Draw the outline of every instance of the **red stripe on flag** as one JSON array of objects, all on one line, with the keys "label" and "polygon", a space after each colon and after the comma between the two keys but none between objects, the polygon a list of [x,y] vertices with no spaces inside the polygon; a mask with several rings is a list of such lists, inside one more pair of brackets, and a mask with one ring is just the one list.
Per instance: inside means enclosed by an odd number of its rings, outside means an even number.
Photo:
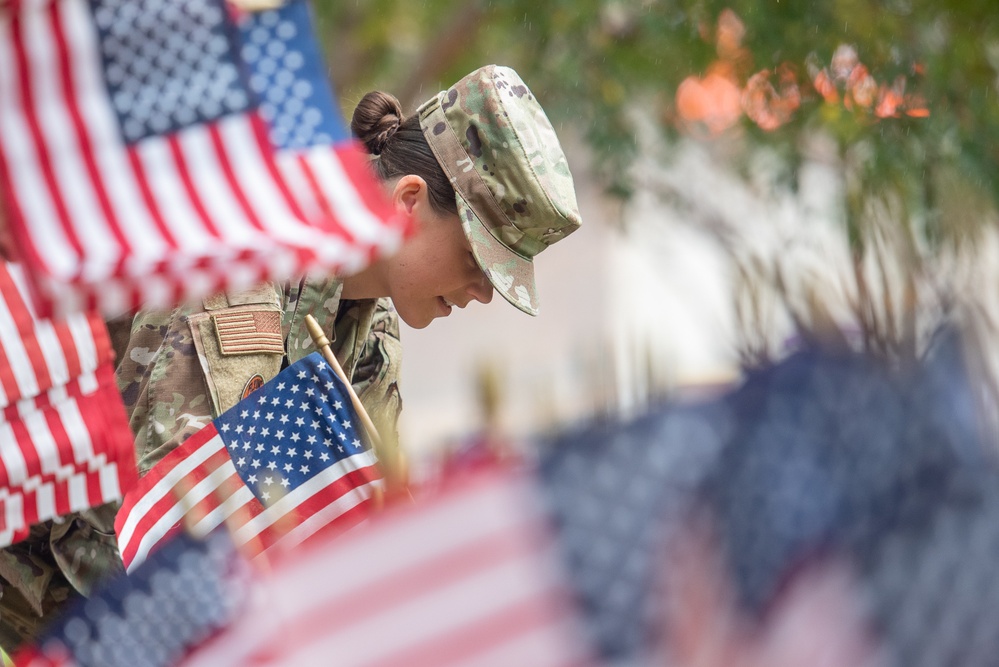
[{"label": "red stripe on flag", "polygon": [[20,92],[24,115],[29,127],[41,170],[58,217],[67,239],[77,257],[78,267],[83,254],[83,250],[61,191],[53,167],[47,144],[34,108],[34,96],[31,83],[26,53],[24,46],[22,30],[22,17],[16,13],[11,21],[13,41],[18,70],[20,74]]},{"label": "red stripe on flag", "polygon": [[132,254],[133,250],[124,234],[103,182],[103,177],[94,157],[94,147],[80,112],[77,102],[76,87],[74,83],[70,55],[62,25],[62,2],[54,2],[49,5],[48,15],[57,52],[57,72],[62,85],[65,106],[70,116],[79,146],[78,153],[84,163],[89,179],[108,227],[119,248],[118,258],[123,258]]}]

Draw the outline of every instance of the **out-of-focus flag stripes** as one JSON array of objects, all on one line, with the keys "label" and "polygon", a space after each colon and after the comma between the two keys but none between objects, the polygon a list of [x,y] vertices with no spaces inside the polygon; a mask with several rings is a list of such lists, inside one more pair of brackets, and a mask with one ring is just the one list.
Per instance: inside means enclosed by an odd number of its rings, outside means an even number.
[{"label": "out-of-focus flag stripes", "polygon": [[118,499],[135,483],[136,475],[132,436],[114,379],[110,341],[102,321],[95,315],[74,314],[59,322],[36,318],[29,307],[19,267],[0,262],[0,472],[0,547],[24,538],[32,524]]},{"label": "out-of-focus flag stripes", "polygon": [[163,307],[225,288],[240,288],[268,279],[284,279],[305,271],[352,272],[399,245],[407,223],[394,217],[342,122],[329,86],[304,0],[292,0],[278,9],[232,17],[223,0],[24,0],[0,6],[0,181],[14,235],[44,302],[64,311],[93,305],[110,316],[140,305]]},{"label": "out-of-focus flag stripes", "polygon": [[115,521],[122,559],[130,570],[143,561],[159,544],[181,530],[183,521],[197,534],[206,533],[225,523],[243,552],[252,557],[278,543],[290,549],[319,530],[344,531],[368,516],[374,490],[382,483],[374,453],[361,441],[360,426],[344,385],[317,351],[293,364],[174,450],[148,472],[124,501]]},{"label": "out-of-focus flag stripes", "polygon": [[328,665],[332,655],[339,665],[432,667],[529,665],[539,667],[591,664],[587,643],[579,633],[576,613],[568,599],[541,501],[531,479],[510,473],[489,473],[468,480],[437,497],[375,516],[365,526],[333,541],[317,539],[271,564],[270,573],[262,579],[266,602],[182,663],[186,667],[216,667],[223,664],[273,666]]},{"label": "out-of-focus flag stripes", "polygon": [[88,379],[99,367],[113,363],[113,353],[105,325],[96,313],[76,314],[57,321],[38,318],[32,307],[23,270],[17,265],[0,261],[0,353],[0,408],[25,398],[33,398],[52,388],[64,385],[72,379],[83,377]]}]

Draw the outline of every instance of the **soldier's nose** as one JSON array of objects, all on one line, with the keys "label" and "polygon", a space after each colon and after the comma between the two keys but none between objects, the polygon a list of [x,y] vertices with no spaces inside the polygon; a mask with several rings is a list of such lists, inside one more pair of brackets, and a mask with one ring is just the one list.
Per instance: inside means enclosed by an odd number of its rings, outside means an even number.
[{"label": "soldier's nose", "polygon": [[467,289],[467,293],[473,298],[482,303],[486,304],[491,301],[493,293],[493,287],[484,273],[480,273],[479,277],[475,282],[471,283]]}]

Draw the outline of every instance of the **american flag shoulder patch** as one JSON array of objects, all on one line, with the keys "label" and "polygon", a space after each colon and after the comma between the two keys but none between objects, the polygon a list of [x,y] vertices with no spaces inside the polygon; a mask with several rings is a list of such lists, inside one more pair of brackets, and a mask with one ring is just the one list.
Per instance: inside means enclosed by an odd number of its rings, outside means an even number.
[{"label": "american flag shoulder patch", "polygon": [[225,356],[264,353],[284,354],[284,345],[281,327],[281,313],[276,311],[253,309],[244,309],[213,314],[212,318],[221,354]]}]

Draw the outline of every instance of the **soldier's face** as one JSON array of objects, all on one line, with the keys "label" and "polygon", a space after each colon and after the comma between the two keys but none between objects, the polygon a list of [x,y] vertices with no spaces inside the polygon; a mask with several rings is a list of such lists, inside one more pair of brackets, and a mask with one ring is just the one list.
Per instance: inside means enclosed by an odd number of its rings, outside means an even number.
[{"label": "soldier's face", "polygon": [[386,275],[391,298],[402,320],[413,328],[424,328],[435,318],[449,316],[454,307],[463,308],[473,300],[488,303],[492,297],[492,286],[475,261],[457,215],[439,215],[430,207],[424,184],[423,189],[415,192],[405,203],[405,211],[415,219],[416,231],[397,254],[388,260]]}]

